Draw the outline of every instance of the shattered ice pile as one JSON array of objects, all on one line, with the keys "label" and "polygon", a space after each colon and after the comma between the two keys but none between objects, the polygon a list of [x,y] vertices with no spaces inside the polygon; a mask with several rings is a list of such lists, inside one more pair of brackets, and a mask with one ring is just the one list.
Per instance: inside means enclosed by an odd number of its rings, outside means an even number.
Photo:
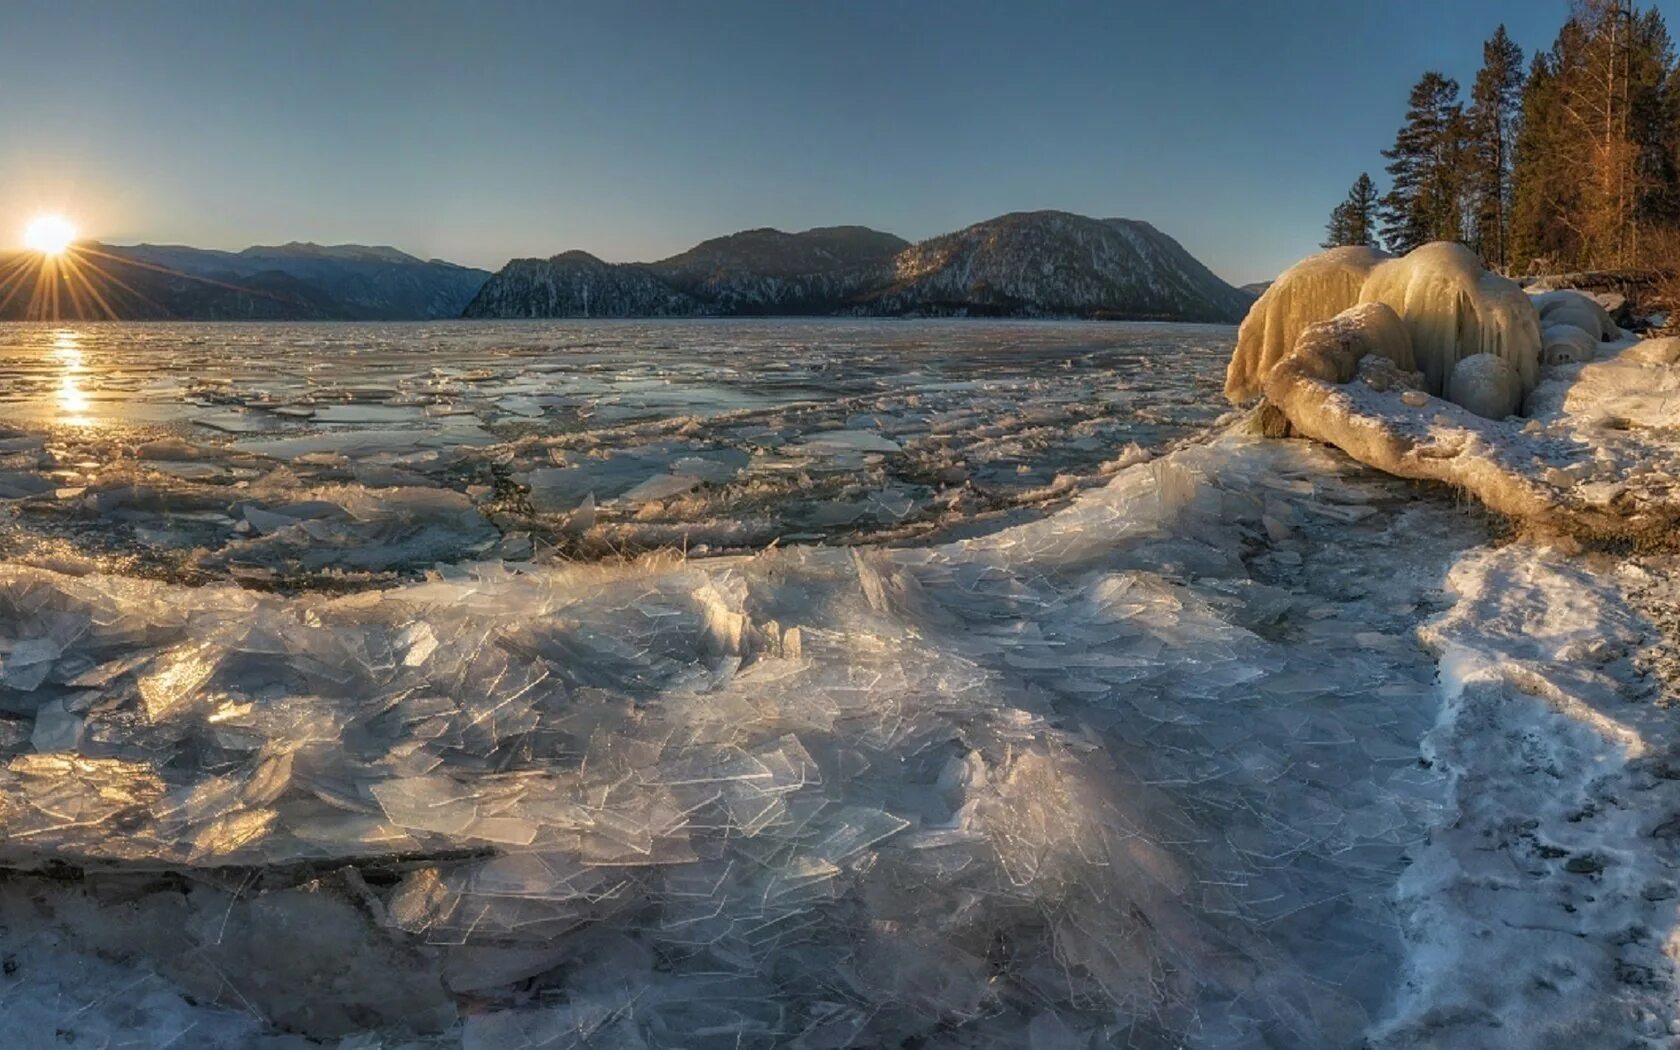
[{"label": "shattered ice pile", "polygon": [[1418,742],[1436,719],[1432,663],[1410,634],[1439,601],[1440,567],[1469,541],[1463,517],[1313,446],[1226,435],[1135,467],[1038,522],[947,546],[876,550],[782,549],[747,557],[514,571],[495,562],[438,571],[422,582],[346,596],[284,595],[10,566],[0,569],[0,856],[0,951],[18,966],[0,981],[0,1004],[16,1037],[95,1047],[119,1034],[157,1046],[188,1031],[194,1046],[302,1045],[287,1039],[352,1037],[345,1045],[546,1046],[1163,1045],[1349,1045],[1387,1012],[1404,950],[1389,888],[1445,813],[1447,774],[1418,763]]}]

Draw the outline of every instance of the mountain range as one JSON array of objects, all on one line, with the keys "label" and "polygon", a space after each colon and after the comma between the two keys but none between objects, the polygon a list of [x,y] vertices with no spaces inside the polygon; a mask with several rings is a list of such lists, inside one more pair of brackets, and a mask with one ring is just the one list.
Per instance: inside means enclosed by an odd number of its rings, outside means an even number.
[{"label": "mountain range", "polygon": [[713,238],[670,258],[650,263],[610,263],[576,249],[544,259],[515,259],[494,274],[436,259],[424,260],[390,247],[295,242],[231,252],[172,245],[79,243],[56,265],[30,254],[0,255],[0,321],[50,316],[68,320],[426,320],[450,318],[589,318],[815,315],[1053,317],[1221,322],[1239,321],[1255,297],[1222,281],[1170,237],[1143,221],[1039,211],[1008,214],[914,244],[894,235],[859,226],[824,227],[791,234],[766,227]]},{"label": "mountain range", "polygon": [[1012,213],[912,245],[896,236],[856,226],[820,228],[792,234],[766,228],[708,240],[677,256],[651,263],[608,263],[576,249],[545,259],[517,259],[490,278],[465,310],[465,317],[488,318],[797,315],[1066,317],[1226,322],[1240,321],[1254,297],[1222,281],[1171,238],[1145,222],[1126,219],[1095,219],[1058,211]]},{"label": "mountain range", "polygon": [[9,298],[0,292],[0,319],[11,320],[39,316],[30,299],[56,294],[58,318],[70,320],[399,320],[458,318],[490,274],[440,260],[423,260],[389,247],[295,242],[230,252],[171,245],[116,246],[85,242],[75,245],[63,260],[45,268],[38,257],[22,253],[0,259],[0,273],[19,273]]}]

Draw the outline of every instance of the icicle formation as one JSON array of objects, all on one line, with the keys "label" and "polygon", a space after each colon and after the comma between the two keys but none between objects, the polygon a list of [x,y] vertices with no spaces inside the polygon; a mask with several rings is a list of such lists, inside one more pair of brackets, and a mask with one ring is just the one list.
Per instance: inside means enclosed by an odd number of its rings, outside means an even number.
[{"label": "icicle formation", "polygon": [[1304,259],[1278,277],[1253,306],[1239,329],[1237,349],[1228,368],[1224,394],[1235,404],[1260,395],[1266,374],[1292,351],[1302,331],[1310,325],[1327,320],[1360,301],[1360,291],[1372,270],[1391,256],[1365,246],[1338,247]]},{"label": "icicle formation", "polygon": [[1480,354],[1492,354],[1512,367],[1520,379],[1522,397],[1537,383],[1541,341],[1538,310],[1517,284],[1485,269],[1474,252],[1459,244],[1435,241],[1374,269],[1360,292],[1359,302],[1382,302],[1393,308],[1409,328],[1417,360],[1430,392],[1439,395],[1448,390],[1449,378],[1458,362]]},{"label": "icicle formation", "polygon": [[[1260,395],[1268,373],[1294,350],[1303,332],[1311,325],[1331,319],[1357,303],[1382,303],[1391,308],[1408,331],[1416,368],[1424,373],[1426,389],[1437,396],[1449,393],[1449,377],[1460,360],[1487,353],[1506,363],[1521,382],[1517,407],[1537,381],[1542,344],[1538,309],[1515,283],[1485,270],[1475,255],[1461,245],[1439,242],[1422,246],[1401,259],[1390,258],[1370,248],[1339,248],[1308,258],[1284,273],[1255,304],[1239,331],[1238,346],[1227,371],[1226,396],[1236,403]],[[1509,398],[1474,397],[1483,408]],[[1485,367],[1476,374],[1503,375],[1500,370]]]}]

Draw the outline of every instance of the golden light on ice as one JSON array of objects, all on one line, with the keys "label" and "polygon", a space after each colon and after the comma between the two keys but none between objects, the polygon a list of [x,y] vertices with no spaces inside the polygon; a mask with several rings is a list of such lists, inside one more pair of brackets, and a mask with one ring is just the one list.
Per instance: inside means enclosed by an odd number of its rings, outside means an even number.
[{"label": "golden light on ice", "polygon": [[76,236],[76,230],[71,222],[61,215],[40,215],[30,221],[24,232],[23,244],[26,248],[48,256],[60,255],[71,246]]},{"label": "golden light on ice", "polygon": [[65,329],[54,332],[52,356],[60,371],[60,383],[57,393],[57,404],[62,422],[84,427],[92,422],[88,414],[91,407],[90,401],[81,385],[81,380],[87,370],[78,335],[74,330]]}]

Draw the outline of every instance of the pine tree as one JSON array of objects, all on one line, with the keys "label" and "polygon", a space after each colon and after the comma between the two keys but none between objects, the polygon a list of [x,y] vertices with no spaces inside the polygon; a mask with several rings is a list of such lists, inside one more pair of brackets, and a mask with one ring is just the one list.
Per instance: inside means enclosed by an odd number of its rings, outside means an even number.
[{"label": "pine tree", "polygon": [[1535,54],[1524,87],[1513,161],[1509,268],[1516,270],[1551,270],[1576,257],[1581,240],[1578,231],[1563,220],[1574,211],[1574,189],[1578,180],[1571,167],[1568,137],[1563,134],[1562,99],[1555,64],[1558,47],[1550,54]]},{"label": "pine tree", "polygon": [[1346,198],[1333,209],[1327,229],[1327,237],[1322,246],[1327,249],[1344,246],[1376,246],[1376,211],[1378,199],[1375,185],[1367,173],[1362,173],[1351,187]]},{"label": "pine tree", "polygon": [[1633,221],[1639,229],[1680,225],[1680,123],[1680,100],[1674,97],[1680,89],[1680,72],[1671,38],[1660,13],[1654,9],[1635,14],[1631,27],[1629,74],[1629,133],[1635,153]]},{"label": "pine tree", "polygon": [[1457,81],[1436,72],[1426,73],[1411,90],[1405,124],[1397,134],[1393,148],[1383,151],[1392,188],[1381,201],[1382,237],[1390,252],[1405,253],[1422,244],[1433,240],[1462,240],[1464,234],[1462,161],[1465,151],[1466,127]]},{"label": "pine tree", "polygon": [[1522,98],[1523,81],[1522,52],[1501,25],[1483,47],[1483,65],[1474,82],[1468,116],[1469,143],[1466,155],[1467,180],[1471,211],[1471,243],[1491,265],[1504,270],[1509,264],[1509,219],[1511,204],[1511,177],[1516,125]]}]

